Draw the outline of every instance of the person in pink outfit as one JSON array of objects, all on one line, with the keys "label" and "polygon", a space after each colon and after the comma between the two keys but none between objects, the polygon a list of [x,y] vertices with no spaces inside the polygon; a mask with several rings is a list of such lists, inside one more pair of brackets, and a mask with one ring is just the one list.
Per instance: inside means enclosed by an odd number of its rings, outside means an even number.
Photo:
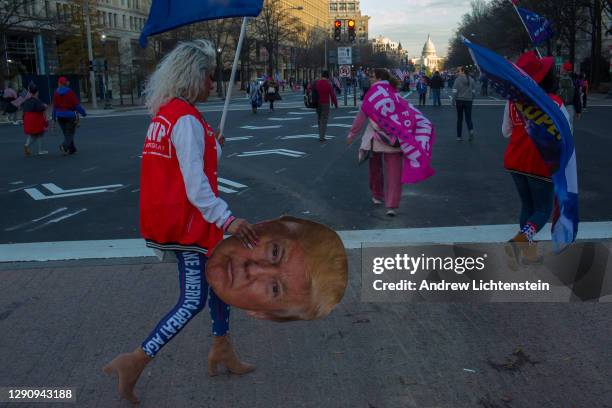
[{"label": "person in pink outfit", "polygon": [[[392,217],[396,215],[396,211],[400,204],[402,189],[401,178],[402,174],[403,156],[400,148],[391,146],[378,140],[375,133],[381,131],[367,116],[361,109],[353,123],[347,139],[348,145],[353,142],[365,127],[359,151],[360,160],[369,156],[369,184],[372,195],[372,202],[377,205],[384,203],[387,210],[386,214]],[[396,79],[391,76],[386,69],[375,69],[375,75],[376,81],[386,81],[397,90],[398,84]]]}]

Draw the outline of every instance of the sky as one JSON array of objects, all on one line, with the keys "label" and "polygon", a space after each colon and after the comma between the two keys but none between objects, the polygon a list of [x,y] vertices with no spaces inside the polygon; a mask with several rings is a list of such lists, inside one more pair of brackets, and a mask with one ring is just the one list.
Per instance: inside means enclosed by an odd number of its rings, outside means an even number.
[{"label": "sky", "polygon": [[369,27],[369,37],[373,38],[382,35],[392,40],[401,42],[403,48],[408,50],[410,59],[420,57],[424,43],[430,33],[437,52],[438,56],[446,56],[449,40],[453,35],[463,15],[469,11],[471,0],[360,0],[361,13],[370,16]]}]

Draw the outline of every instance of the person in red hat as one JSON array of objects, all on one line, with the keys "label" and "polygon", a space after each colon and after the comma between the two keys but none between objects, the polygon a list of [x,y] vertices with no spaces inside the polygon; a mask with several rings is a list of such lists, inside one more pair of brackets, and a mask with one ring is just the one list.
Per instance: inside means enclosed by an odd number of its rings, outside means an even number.
[{"label": "person in red hat", "polygon": [[[521,244],[512,246],[521,250],[516,253],[521,255],[523,262],[528,263],[538,261],[537,246],[533,244],[533,238],[536,233],[541,230],[548,221],[552,212],[554,195],[554,187],[551,179],[552,173],[551,169],[543,160],[535,144],[527,132],[525,120],[513,102],[506,102],[502,130],[503,135],[510,138],[504,157],[504,166],[511,174],[521,201],[521,210],[519,220],[520,230],[509,242]],[[561,98],[555,92],[557,88],[557,81],[554,68],[554,59],[550,57],[539,58],[534,52],[530,51],[520,56],[515,64],[536,81],[539,85],[561,109],[569,122],[569,116]]]},{"label": "person in red hat", "polygon": [[76,153],[77,150],[74,143],[74,138],[77,126],[78,114],[85,116],[87,115],[74,92],[69,87],[69,82],[67,78],[63,76],[58,79],[58,87],[54,93],[53,100],[53,120],[58,122],[64,136],[64,140],[60,147],[60,149],[64,155]]},{"label": "person in red hat", "polygon": [[559,86],[558,95],[562,100],[568,112],[570,120],[570,127],[573,134],[574,128],[574,118],[579,119],[581,114],[582,108],[579,83],[577,77],[574,73],[572,62],[566,61],[562,66],[560,79],[559,80]]}]

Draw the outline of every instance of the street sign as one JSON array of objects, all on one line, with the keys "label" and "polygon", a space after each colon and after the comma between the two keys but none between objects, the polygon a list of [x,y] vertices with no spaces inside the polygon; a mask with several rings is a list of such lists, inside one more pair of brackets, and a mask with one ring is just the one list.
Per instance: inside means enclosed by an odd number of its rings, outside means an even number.
[{"label": "street sign", "polygon": [[340,77],[344,77],[346,78],[351,77],[351,66],[349,65],[341,65],[339,68]]},{"label": "street sign", "polygon": [[350,47],[338,47],[338,64],[341,65],[351,65],[352,63],[352,48]]}]

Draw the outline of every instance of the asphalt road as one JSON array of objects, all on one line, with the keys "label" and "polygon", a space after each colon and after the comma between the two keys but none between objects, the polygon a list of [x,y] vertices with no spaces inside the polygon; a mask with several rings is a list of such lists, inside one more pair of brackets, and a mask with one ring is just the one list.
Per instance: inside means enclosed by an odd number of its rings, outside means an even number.
[{"label": "asphalt road", "polygon": [[[367,165],[357,166],[357,143],[348,148],[345,138],[356,112],[354,106],[332,110],[327,143],[321,144],[317,139],[316,116],[313,111],[303,108],[300,94],[288,94],[273,114],[264,108],[256,115],[251,113],[246,99],[237,98],[228,117],[225,147],[219,173],[223,190],[222,197],[228,201],[234,213],[253,222],[288,214],[319,220],[338,230],[508,224],[517,222],[519,203],[512,180],[502,166],[503,154],[506,143],[500,132],[503,104],[493,98],[479,99],[473,111],[477,137],[475,143],[455,142],[455,111],[449,106],[424,108],[423,112],[435,123],[437,134],[432,163],[438,174],[424,183],[404,187],[402,202],[397,218],[388,218],[383,209],[371,205],[367,179]],[[44,142],[50,153],[45,156],[24,158],[23,151],[24,137],[19,126],[0,124],[0,160],[3,164],[0,174],[0,243],[139,238],[138,214],[140,154],[149,119],[144,111],[131,111],[104,117],[89,117],[82,120],[76,139],[78,154],[66,157],[61,156],[58,149],[61,139],[59,130],[46,134]],[[577,124],[575,136],[579,171],[581,219],[585,221],[612,221],[612,207],[608,204],[612,194],[612,168],[609,153],[612,149],[612,111],[610,107],[592,107]],[[221,101],[201,105],[206,120],[215,126],[220,120]]]}]

